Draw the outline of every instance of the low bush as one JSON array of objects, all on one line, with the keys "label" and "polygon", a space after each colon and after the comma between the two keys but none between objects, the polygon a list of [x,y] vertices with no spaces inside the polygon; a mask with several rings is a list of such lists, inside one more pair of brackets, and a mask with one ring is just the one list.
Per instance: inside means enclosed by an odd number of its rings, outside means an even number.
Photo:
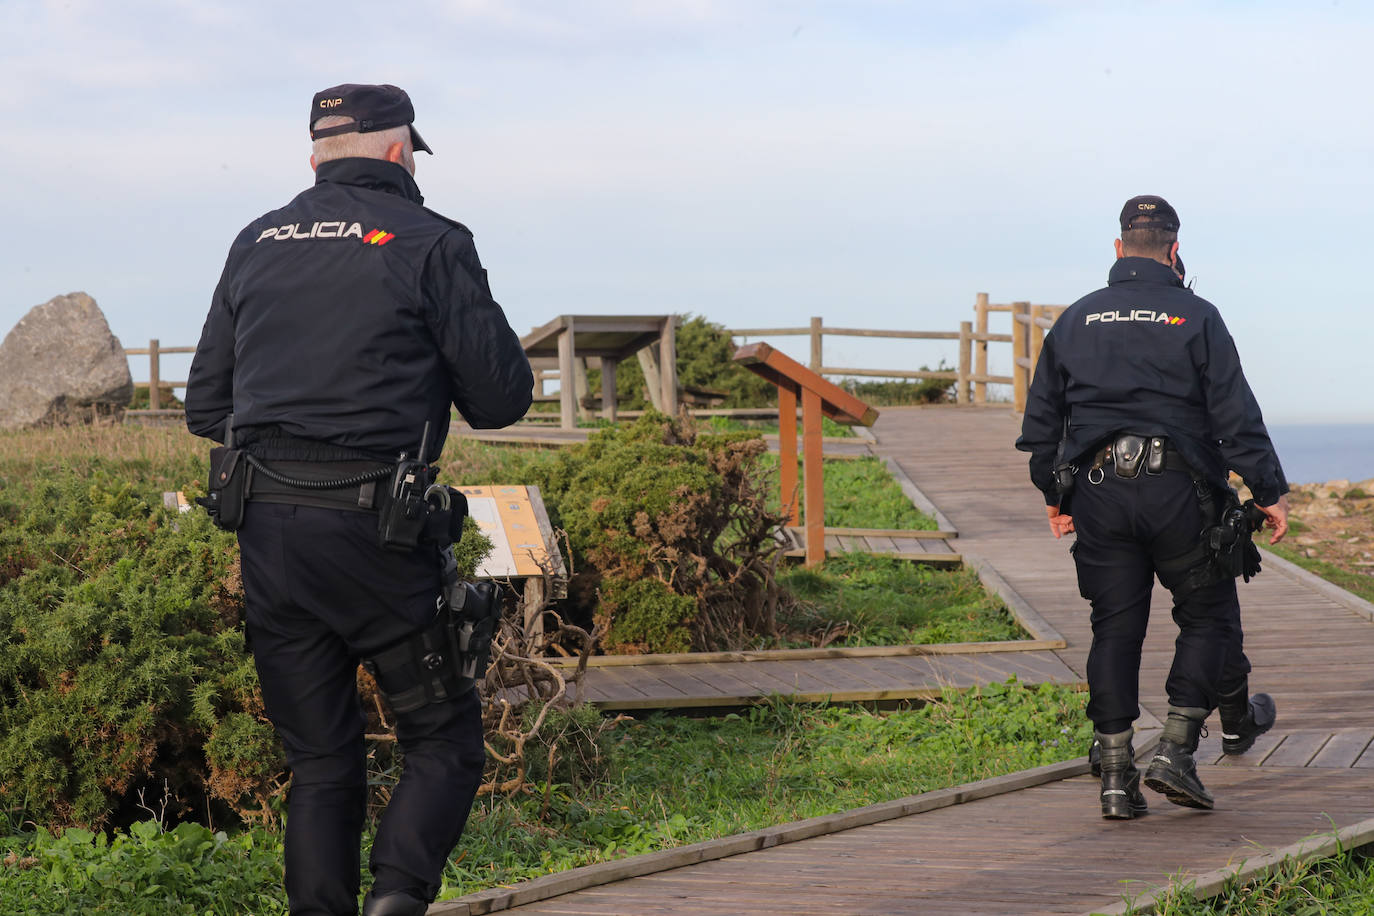
[{"label": "low bush", "polygon": [[267,809],[271,793],[259,778],[264,768],[280,771],[280,759],[263,714],[254,672],[239,627],[241,596],[233,535],[213,529],[203,512],[177,516],[162,507],[160,498],[98,466],[87,476],[58,469],[34,478],[9,480],[0,494],[0,549],[7,559],[0,597],[0,704],[0,803],[42,823],[98,825],[128,820],[136,792],[165,784],[180,804],[201,811],[212,796],[242,813]]},{"label": "low bush", "polygon": [[653,652],[719,648],[741,644],[760,634],[772,634],[781,594],[774,575],[779,546],[774,535],[783,519],[769,507],[767,479],[760,462],[766,447],[761,439],[743,434],[699,435],[692,421],[650,412],[632,425],[595,432],[586,444],[569,448],[548,464],[535,468],[554,523],[567,532],[577,571],[570,588],[584,615],[603,614],[606,646],[623,652]]},{"label": "low bush", "polygon": [[[720,407],[759,407],[777,404],[776,387],[732,359],[737,346],[723,327],[700,316],[682,315],[676,333],[676,364],[679,384],[684,387],[718,393]],[[621,409],[647,409],[652,405],[646,396],[644,375],[637,359],[628,359],[618,362],[616,375],[617,403]],[[588,390],[600,392],[600,369],[588,371]]]},{"label": "low bush", "polygon": [[[846,391],[875,407],[916,405],[953,402],[955,382],[936,379],[904,380],[872,380],[845,378],[836,383]],[[942,361],[935,371],[947,372],[953,370]],[[919,371],[931,371],[925,366],[921,366]]]}]

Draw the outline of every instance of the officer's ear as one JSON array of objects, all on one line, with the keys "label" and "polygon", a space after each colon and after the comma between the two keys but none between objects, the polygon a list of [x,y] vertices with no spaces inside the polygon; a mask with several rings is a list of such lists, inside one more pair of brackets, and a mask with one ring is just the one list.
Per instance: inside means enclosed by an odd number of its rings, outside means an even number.
[{"label": "officer's ear", "polygon": [[1114,243],[1116,258],[1121,259],[1125,257],[1123,249],[1123,244],[1121,239],[1117,238]]},{"label": "officer's ear", "polygon": [[1169,254],[1169,265],[1176,268],[1178,249],[1179,251],[1179,243],[1177,240],[1172,243]]},{"label": "officer's ear", "polygon": [[317,164],[315,155],[312,153],[309,158],[310,165],[313,171],[317,171]]},{"label": "officer's ear", "polygon": [[395,163],[404,168],[413,176],[415,172],[413,156],[404,141],[395,141],[389,145],[384,158],[388,161]]}]

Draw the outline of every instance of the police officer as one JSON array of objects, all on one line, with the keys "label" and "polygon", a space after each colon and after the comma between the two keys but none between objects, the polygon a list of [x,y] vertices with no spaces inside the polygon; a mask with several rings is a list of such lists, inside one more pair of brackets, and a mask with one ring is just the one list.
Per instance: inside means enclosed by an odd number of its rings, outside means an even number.
[{"label": "police officer", "polygon": [[[1178,213],[1161,197],[1146,195],[1126,201],[1107,286],[1070,305],[1046,336],[1027,401],[1018,448],[1030,452],[1031,481],[1043,492],[1054,537],[1077,532],[1074,555],[1081,594],[1091,602],[1093,638],[1087,665],[1089,705],[1101,771],[1103,817],[1129,819],[1148,810],[1133,761],[1132,723],[1138,716],[1139,667],[1154,577],[1171,590],[1178,635],[1166,689],[1170,709],[1157,751],[1144,782],[1176,805],[1210,810],[1214,801],[1197,777],[1194,754],[1203,723],[1214,707],[1220,710],[1225,753],[1243,753],[1274,721],[1274,704],[1266,694],[1248,695],[1249,662],[1243,651],[1235,575],[1258,572],[1257,554],[1249,544],[1250,518],[1262,518],[1274,544],[1287,532],[1286,481],[1231,338],[1216,308],[1183,286],[1178,255]],[[1256,510],[1246,517],[1228,484],[1228,470],[1237,471],[1253,493]]]},{"label": "police officer", "polygon": [[414,150],[432,152],[415,128],[411,99],[396,86],[345,84],[315,94],[309,119],[316,183],[283,207],[248,224],[231,246],[191,367],[186,396],[187,427],[198,435],[234,445],[211,473],[232,481],[232,472],[252,476],[211,496],[226,527],[238,526],[247,628],[267,713],[283,743],[292,778],[285,841],[285,881],[292,915],[356,914],[366,796],[364,721],[354,679],[360,660],[371,665],[381,685],[407,687],[404,704],[390,692],[404,768],[376,832],[369,865],[374,881],[362,908],[365,916],[421,915],[437,893],[442,869],[463,828],[485,765],[480,702],[450,653],[429,651],[412,667],[406,645],[434,647],[442,585],[441,552],[454,538],[415,528],[448,503],[447,489],[431,487],[426,458],[441,453],[454,405],[474,428],[500,428],[522,418],[531,402],[533,376],[518,339],[492,296],[469,229],[426,208],[415,180]]}]

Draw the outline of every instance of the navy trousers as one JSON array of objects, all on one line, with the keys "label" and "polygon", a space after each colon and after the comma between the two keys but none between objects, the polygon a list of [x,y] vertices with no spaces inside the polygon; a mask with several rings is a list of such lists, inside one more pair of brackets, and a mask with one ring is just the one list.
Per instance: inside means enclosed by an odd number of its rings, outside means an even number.
[{"label": "navy trousers", "polygon": [[[1173,469],[1154,477],[1141,472],[1135,479],[1117,478],[1109,466],[1100,484],[1089,483],[1086,471],[1079,471],[1068,505],[1078,537],[1073,549],[1081,595],[1091,602],[1092,643],[1087,664],[1090,697],[1087,712],[1095,727],[1107,734],[1123,730],[1139,716],[1139,666],[1150,613],[1150,598],[1159,564],[1182,555],[1198,546],[1203,528],[1216,520],[1204,520],[1190,475]],[[1225,578],[1174,600],[1172,615],[1178,630],[1173,661],[1165,686],[1170,705],[1215,709],[1218,695],[1241,685],[1251,668],[1243,650],[1243,636],[1235,579]],[[1172,590],[1183,579],[1183,574],[1160,574],[1161,584]]]},{"label": "navy trousers", "polygon": [[[355,681],[359,660],[403,639],[432,620],[442,578],[437,549],[400,553],[378,547],[375,515],[350,511],[249,502],[239,533],[248,635],[268,716],[282,741],[292,774],[285,833],[285,882],[292,916],[355,916],[360,888],[360,841],[365,819],[366,791],[364,720]],[[404,758],[403,772],[377,828],[369,864],[378,894],[400,890],[433,901],[445,862],[460,837],[480,781],[485,760],[480,703],[475,690],[456,701],[430,705],[396,717],[397,739]]]}]

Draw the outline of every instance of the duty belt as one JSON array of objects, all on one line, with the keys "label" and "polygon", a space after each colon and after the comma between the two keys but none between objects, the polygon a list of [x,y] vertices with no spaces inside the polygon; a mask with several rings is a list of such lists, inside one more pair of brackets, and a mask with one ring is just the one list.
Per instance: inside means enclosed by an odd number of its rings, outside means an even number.
[{"label": "duty belt", "polygon": [[1138,477],[1142,469],[1150,476],[1157,476],[1168,470],[1178,470],[1193,474],[1193,469],[1166,437],[1122,434],[1115,437],[1094,454],[1088,472],[1089,483],[1100,483],[1105,475],[1104,467],[1111,465],[1117,477],[1132,479]]},{"label": "duty belt", "polygon": [[[376,513],[381,494],[377,483],[391,471],[388,466],[372,462],[347,461],[325,462],[274,461],[269,465],[251,458],[245,500]],[[314,484],[308,488],[272,478],[271,474]],[[336,481],[340,486],[325,486]]]}]

